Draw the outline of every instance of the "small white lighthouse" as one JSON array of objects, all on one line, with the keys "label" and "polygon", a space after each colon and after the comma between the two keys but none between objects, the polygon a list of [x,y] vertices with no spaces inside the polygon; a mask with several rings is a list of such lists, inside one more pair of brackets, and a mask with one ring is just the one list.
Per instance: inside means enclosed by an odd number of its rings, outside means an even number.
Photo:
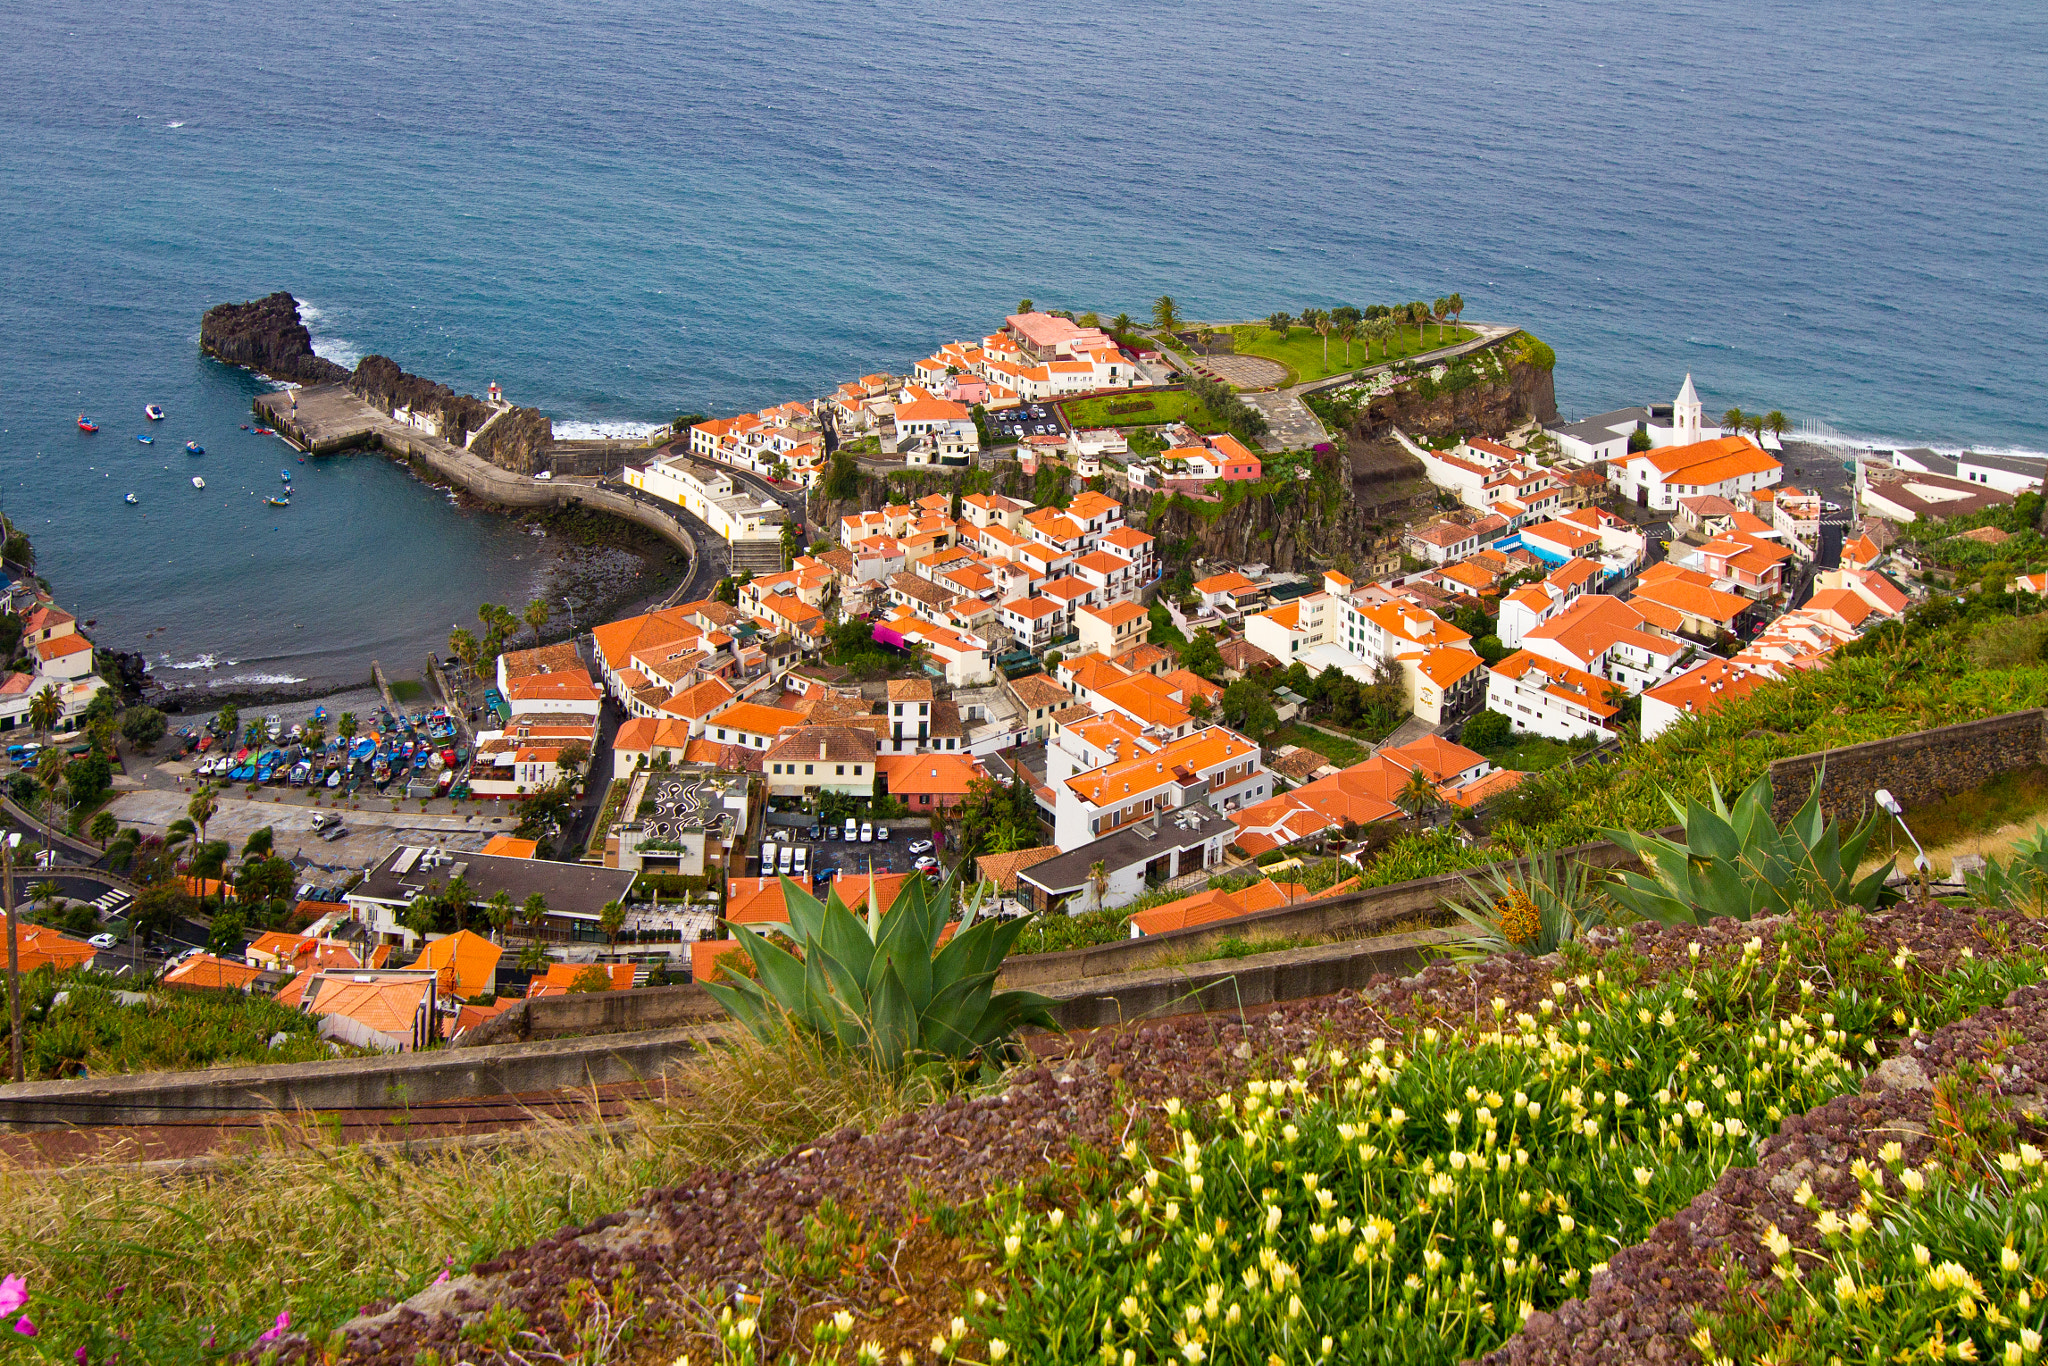
[{"label": "small white lighthouse", "polygon": [[498,383],[494,380],[488,387],[488,396],[490,404],[497,405],[502,401],[502,393]]}]

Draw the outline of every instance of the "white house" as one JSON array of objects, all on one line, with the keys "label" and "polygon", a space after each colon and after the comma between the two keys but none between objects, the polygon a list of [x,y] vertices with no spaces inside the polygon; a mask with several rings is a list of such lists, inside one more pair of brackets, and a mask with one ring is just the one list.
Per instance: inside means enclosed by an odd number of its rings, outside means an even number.
[{"label": "white house", "polygon": [[1562,740],[1603,733],[1619,708],[1607,699],[1616,683],[1527,650],[1520,650],[1489,668],[1486,707],[1507,717],[1516,732],[1531,733]]}]

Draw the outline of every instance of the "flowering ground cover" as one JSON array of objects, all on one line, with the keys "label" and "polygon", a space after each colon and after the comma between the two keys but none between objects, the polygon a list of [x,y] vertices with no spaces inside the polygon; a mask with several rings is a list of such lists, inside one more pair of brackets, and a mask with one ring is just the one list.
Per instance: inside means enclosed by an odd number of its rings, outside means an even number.
[{"label": "flowering ground cover", "polygon": [[[2048,926],[2009,914],[1899,906],[1878,914],[1601,933],[1570,957],[1490,959],[1245,1017],[1200,1017],[1044,1042],[1042,1065],[1011,1073],[999,1091],[959,1096],[866,1133],[849,1128],[746,1170],[700,1170],[622,1212],[469,1267],[425,1294],[348,1327],[294,1318],[282,1357],[401,1363],[548,1357],[659,1362],[851,1360],[1291,1361],[1330,1360],[1456,1360],[1500,1351],[1570,1362],[1628,1303],[1659,1311],[1636,1326],[1687,1358],[1694,1311],[1724,1271],[1670,1233],[1753,1165],[1816,1115],[1856,1104],[1871,1067],[2041,977]],[[1730,1235],[1732,1214],[1698,1245],[1763,1248]],[[575,1344],[594,1331],[611,1345],[596,1357]],[[1670,1280],[1660,1301],[1628,1277]]]}]

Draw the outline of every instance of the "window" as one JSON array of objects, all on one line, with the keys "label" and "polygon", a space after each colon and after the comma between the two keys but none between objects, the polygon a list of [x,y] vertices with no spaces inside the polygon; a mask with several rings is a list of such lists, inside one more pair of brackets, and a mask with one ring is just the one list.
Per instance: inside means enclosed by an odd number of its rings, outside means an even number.
[{"label": "window", "polygon": [[[814,773],[814,765],[806,763],[804,771],[807,776]],[[793,774],[794,770],[794,765],[790,765],[790,770]]]},{"label": "window", "polygon": [[864,766],[857,764],[854,770],[855,776],[863,776]]}]

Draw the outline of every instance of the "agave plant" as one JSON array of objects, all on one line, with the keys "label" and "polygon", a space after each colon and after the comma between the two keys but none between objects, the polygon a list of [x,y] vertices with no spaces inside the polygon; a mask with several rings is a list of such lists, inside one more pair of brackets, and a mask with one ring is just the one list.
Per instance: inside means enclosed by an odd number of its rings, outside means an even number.
[{"label": "agave plant", "polygon": [[[705,988],[758,1038],[770,1042],[788,1028],[803,1028],[847,1048],[869,1050],[883,1068],[897,1071],[923,1060],[968,1060],[1006,1053],[1017,1030],[1028,1023],[1056,1029],[1049,998],[1023,991],[995,992],[997,970],[1024,924],[980,918],[981,895],[965,896],[958,929],[941,947],[953,884],[928,891],[925,877],[908,878],[886,912],[871,897],[864,917],[847,910],[834,887],[823,904],[785,877],[782,881],[789,922],[733,926],[755,972]],[[793,948],[785,948],[769,935],[788,938]]]},{"label": "agave plant", "polygon": [[1667,794],[1665,798],[1684,828],[1684,842],[1614,829],[1602,833],[1636,854],[1652,874],[1622,873],[1607,889],[1617,903],[1640,917],[1665,923],[1702,924],[1721,915],[1740,920],[1789,912],[1800,902],[1815,907],[1874,907],[1884,894],[1892,859],[1859,881],[1855,873],[1881,818],[1873,817],[1843,836],[1836,821],[1822,819],[1817,778],[1805,802],[1781,829],[1771,817],[1772,790],[1767,776],[1757,780],[1729,806],[1716,783],[1711,784],[1712,808],[1693,800],[1682,805]]},{"label": "agave plant", "polygon": [[1522,868],[1512,872],[1509,865],[1493,865],[1481,879],[1463,876],[1464,899],[1450,902],[1451,907],[1471,928],[1460,951],[1468,953],[1545,955],[1606,922],[1612,906],[1604,890],[1591,877],[1585,865],[1567,862],[1548,849],[1531,852]]},{"label": "agave plant", "polygon": [[1982,872],[1965,873],[1964,882],[1976,905],[2016,910],[2037,918],[2048,913],[2048,828],[2037,826],[2032,837],[2016,841],[2009,861],[1988,860]]}]

